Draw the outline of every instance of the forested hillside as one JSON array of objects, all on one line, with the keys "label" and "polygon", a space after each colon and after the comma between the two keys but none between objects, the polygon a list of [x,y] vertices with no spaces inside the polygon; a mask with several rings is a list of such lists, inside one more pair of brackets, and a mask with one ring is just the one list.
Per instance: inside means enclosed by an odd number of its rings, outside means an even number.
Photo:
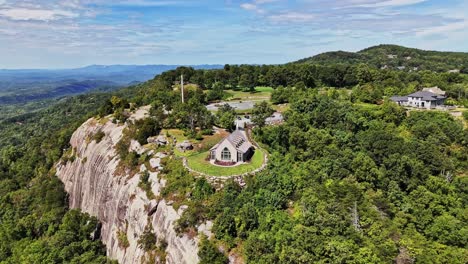
[{"label": "forested hillside", "polygon": [[96,110],[109,95],[96,95],[89,96],[81,96],[69,99],[50,108],[39,112],[20,116],[2,121],[0,125],[0,241],[0,263],[106,263],[105,249],[99,240],[93,240],[90,236],[96,229],[98,223],[95,218],[75,211],[67,211],[67,199],[62,184],[54,175],[52,166],[62,154],[62,150],[67,147],[72,132]]},{"label": "forested hillside", "polygon": [[[270,151],[270,162],[267,170],[247,179],[246,189],[231,181],[217,192],[203,179],[196,179],[183,168],[180,159],[167,160],[165,175],[167,186],[162,192],[163,196],[189,206],[175,228],[180,232],[195,232],[197,226],[207,220],[214,220],[213,239],[203,239],[199,254],[203,263],[226,263],[226,256],[218,250],[218,246],[249,263],[395,263],[464,263],[468,262],[466,217],[468,154],[468,132],[462,121],[442,112],[409,112],[387,100],[381,105],[361,105],[359,100],[348,93],[331,89],[326,93],[304,85],[304,76],[312,77],[295,68],[248,66],[244,73],[242,67],[227,66],[221,71],[197,71],[187,68],[180,68],[163,74],[140,88],[139,95],[130,101],[153,105],[152,115],[159,121],[157,126],[161,128],[181,128],[188,132],[194,128],[192,121],[204,132],[211,119],[200,106],[207,100],[202,91],[191,91],[187,96],[188,104],[180,104],[180,93],[172,88],[182,73],[190,80],[211,91],[213,87],[238,86],[241,78],[256,80],[258,76],[271,76],[268,71],[279,71],[296,77],[286,77],[282,94],[283,102],[290,102],[290,110],[285,112],[286,123],[276,126],[258,127],[254,129],[255,138]],[[207,82],[213,78],[226,83],[222,85],[207,86]],[[377,79],[362,79],[363,84],[373,85]],[[165,115],[162,110],[163,105],[173,111]],[[433,74],[435,80],[445,74]],[[109,103],[108,114],[114,111]],[[366,95],[369,91],[363,90],[359,95]],[[264,82],[276,81],[267,77]],[[254,74],[246,78],[247,71]]]},{"label": "forested hillside", "polygon": [[468,260],[466,219],[468,134],[461,124],[445,113],[427,112],[411,113],[408,117],[402,109],[389,102],[369,110],[351,104],[347,99],[319,94],[314,90],[295,93],[291,99],[291,109],[286,114],[286,124],[255,130],[256,138],[269,148],[271,155],[269,169],[253,178],[247,188],[242,190],[234,184],[200,202],[207,205],[206,210],[187,213],[187,220],[194,216],[215,220],[214,229],[216,241],[241,252],[248,263],[392,263],[464,263]]},{"label": "forested hillside", "polygon": [[[187,66],[166,72],[149,81],[114,93],[82,95],[68,99],[44,110],[7,119],[0,122],[0,263],[107,263],[102,243],[90,236],[98,226],[96,219],[76,211],[67,211],[67,199],[61,183],[55,176],[52,168],[68,146],[71,133],[90,116],[112,114],[116,122],[124,122],[128,116],[127,109],[151,104],[150,118],[132,125],[132,136],[141,141],[163,128],[181,128],[189,138],[209,132],[217,117],[204,108],[208,101],[222,99],[226,89],[253,91],[256,86],[273,86],[272,104],[288,104],[284,123],[276,126],[259,126],[253,129],[254,137],[270,154],[267,170],[247,179],[246,188],[230,181],[218,192],[203,179],[197,179],[182,167],[181,159],[164,160],[164,175],[167,185],[161,192],[164,197],[189,206],[176,226],[178,232],[194,233],[197,225],[207,220],[213,220],[213,238],[202,238],[199,255],[203,263],[226,263],[228,252],[249,263],[406,263],[468,263],[467,207],[468,133],[465,122],[443,112],[409,112],[386,100],[385,96],[410,93],[423,87],[437,85],[447,91],[453,104],[466,104],[468,81],[466,74],[425,71],[409,72],[378,69],[364,64],[333,64],[329,65],[290,64],[273,66],[229,65],[217,70],[196,70]],[[117,145],[124,166],[136,166],[140,157],[134,152],[129,152],[125,140]],[[181,73],[193,87],[185,93],[186,103],[182,105],[177,87]]]},{"label": "forested hillside", "polygon": [[439,72],[445,72],[453,70],[458,70],[463,73],[468,73],[468,53],[456,52],[451,52],[429,51],[410,48],[394,45],[379,45],[362,50],[355,53],[341,51],[324,53],[297,61],[296,63],[303,63],[327,65],[336,64],[355,64],[364,63],[377,68],[396,69],[406,71],[414,71],[427,70]]}]

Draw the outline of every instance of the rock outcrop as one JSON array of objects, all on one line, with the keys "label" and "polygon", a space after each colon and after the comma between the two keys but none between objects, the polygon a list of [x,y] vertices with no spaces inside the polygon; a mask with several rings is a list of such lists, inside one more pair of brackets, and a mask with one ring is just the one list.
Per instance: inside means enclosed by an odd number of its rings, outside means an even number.
[{"label": "rock outcrop", "polygon": [[[116,173],[119,162],[119,158],[114,148],[121,138],[125,125],[118,125],[108,121],[97,120],[92,117],[80,127],[73,135],[70,142],[76,159],[71,159],[66,164],[57,164],[57,175],[62,181],[69,196],[69,204],[71,208],[78,208],[96,217],[102,223],[101,238],[107,249],[108,256],[112,259],[116,259],[120,263],[143,263],[149,256],[138,246],[138,239],[150,222],[157,239],[167,241],[166,258],[166,263],[198,263],[198,243],[197,238],[191,238],[186,235],[178,236],[174,229],[174,223],[180,217],[181,209],[177,211],[164,200],[157,201],[148,199],[145,191],[138,187],[140,172],[146,170],[146,166],[142,165],[139,173],[133,176]],[[150,172],[149,179],[153,192],[157,197],[164,184],[164,180],[160,179],[157,172]],[[92,137],[99,130],[106,134],[98,144]],[[128,247],[123,247],[119,241],[119,232],[121,241],[123,235],[128,241]],[[146,114],[140,111],[134,119],[142,118]]]}]

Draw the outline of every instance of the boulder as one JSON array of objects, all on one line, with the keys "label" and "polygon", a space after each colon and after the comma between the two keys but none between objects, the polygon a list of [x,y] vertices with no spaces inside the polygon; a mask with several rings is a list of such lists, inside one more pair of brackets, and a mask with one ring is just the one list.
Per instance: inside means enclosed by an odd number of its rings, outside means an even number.
[{"label": "boulder", "polygon": [[158,152],[158,154],[157,152],[155,156],[159,158],[163,158],[167,157],[167,154],[162,152]]},{"label": "boulder", "polygon": [[144,153],[145,151],[145,150],[138,141],[132,139],[130,144],[129,151],[133,151],[139,154],[140,155]]},{"label": "boulder", "polygon": [[178,148],[182,150],[193,150],[193,148],[194,148],[192,143],[190,141],[186,140],[184,141],[178,145]]},{"label": "boulder", "polygon": [[161,166],[160,162],[161,164],[161,159],[159,158],[152,158],[152,160],[151,158],[149,162],[151,167],[151,168],[156,169],[154,168],[159,168]]},{"label": "boulder", "polygon": [[147,142],[151,144],[155,144],[159,146],[164,146],[168,144],[168,141],[166,137],[161,135],[157,136],[147,138]]},{"label": "boulder", "polygon": [[168,141],[166,137],[161,135],[157,137],[157,143],[160,145],[167,145]]},{"label": "boulder", "polygon": [[149,137],[148,136],[147,141],[149,144],[154,143],[156,143],[157,139],[157,137]]}]

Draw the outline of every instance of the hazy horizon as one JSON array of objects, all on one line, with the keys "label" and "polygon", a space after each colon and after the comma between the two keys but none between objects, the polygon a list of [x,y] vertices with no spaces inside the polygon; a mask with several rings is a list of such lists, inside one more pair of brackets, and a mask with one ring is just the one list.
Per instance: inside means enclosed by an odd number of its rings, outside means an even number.
[{"label": "hazy horizon", "polygon": [[73,70],[86,68],[96,66],[110,67],[113,66],[134,67],[143,67],[148,66],[146,67],[157,66],[189,66],[187,67],[196,66],[212,66],[230,64],[228,63],[221,63],[207,64],[201,63],[199,64],[91,64],[72,67],[54,68],[55,67],[47,68],[49,67],[39,68],[0,68],[0,70],[10,71],[30,71],[55,70],[59,71],[62,70]]}]

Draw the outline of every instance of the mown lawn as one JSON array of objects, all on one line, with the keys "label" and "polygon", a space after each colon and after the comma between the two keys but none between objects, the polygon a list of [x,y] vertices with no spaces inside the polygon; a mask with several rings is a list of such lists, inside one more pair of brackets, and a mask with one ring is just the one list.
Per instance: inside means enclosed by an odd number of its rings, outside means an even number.
[{"label": "mown lawn", "polygon": [[208,161],[206,159],[209,153],[210,152],[204,152],[187,157],[188,166],[194,170],[211,176],[229,176],[241,174],[250,172],[261,167],[264,161],[264,153],[261,149],[256,149],[254,155],[249,163],[233,167],[222,167],[213,165]]},{"label": "mown lawn", "polygon": [[286,111],[290,109],[290,104],[288,103],[284,103],[286,104],[275,105],[271,105],[274,110],[278,112],[283,113]]},{"label": "mown lawn", "polygon": [[255,88],[255,91],[260,92],[267,92],[271,93],[274,89],[271,87],[261,86],[259,86]]},{"label": "mown lawn", "polygon": [[238,101],[241,100],[247,100],[252,101],[259,100],[270,100],[272,91],[273,91],[273,88],[269,87],[256,87],[254,92],[242,91],[226,90],[226,93],[229,94],[228,102],[230,100]]},{"label": "mown lawn", "polygon": [[367,103],[363,103],[362,102],[358,103],[354,103],[354,106],[356,106],[364,110],[368,110],[375,111],[380,109],[380,106],[376,104]]}]

